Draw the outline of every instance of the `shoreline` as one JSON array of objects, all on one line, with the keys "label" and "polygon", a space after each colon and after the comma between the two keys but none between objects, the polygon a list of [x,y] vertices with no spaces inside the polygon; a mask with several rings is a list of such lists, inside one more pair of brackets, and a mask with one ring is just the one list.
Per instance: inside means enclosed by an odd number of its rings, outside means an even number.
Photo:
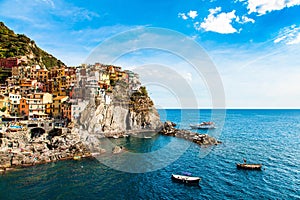
[{"label": "shoreline", "polygon": [[[71,160],[75,160],[73,155],[73,157],[69,157],[58,159],[60,160],[55,160],[42,162],[38,162],[30,164],[23,164],[11,167],[4,168],[0,168],[0,175],[4,175],[8,172],[19,170],[26,168],[33,167],[33,166],[42,165],[50,163],[53,163],[61,161]],[[88,154],[80,156],[80,159],[94,158],[95,157],[91,154]]]},{"label": "shoreline", "polygon": [[[7,172],[28,167],[55,162],[67,160],[79,160],[82,158],[94,158],[95,155],[101,155],[107,153],[105,149],[98,147],[95,152],[88,144],[84,144],[79,134],[72,129],[70,133],[63,133],[50,139],[45,139],[48,134],[43,137],[35,138],[35,141],[27,142],[23,141],[23,143],[16,138],[11,138],[15,142],[17,139],[17,146],[13,142],[11,147],[7,146],[0,151],[4,156],[1,157],[0,174],[5,175]],[[155,131],[156,134],[167,136],[171,136],[184,139],[197,144],[201,147],[204,146],[208,146],[217,145],[223,143],[206,134],[200,134],[186,130],[180,130],[175,128],[176,124],[169,121],[164,123],[163,128],[159,131]],[[150,131],[144,130],[144,133],[141,129],[139,132],[135,131],[131,133],[121,132],[104,133],[102,138],[112,139],[125,138],[133,136],[141,135],[141,138],[152,138],[144,134]],[[113,154],[117,154],[122,152],[123,148],[116,145],[112,151]],[[13,136],[20,135],[25,137],[28,132],[15,132]],[[10,133],[4,135],[8,138],[10,137]],[[6,137],[2,137],[1,141]],[[92,146],[98,143],[97,141]],[[154,131],[150,132],[154,134]]]}]

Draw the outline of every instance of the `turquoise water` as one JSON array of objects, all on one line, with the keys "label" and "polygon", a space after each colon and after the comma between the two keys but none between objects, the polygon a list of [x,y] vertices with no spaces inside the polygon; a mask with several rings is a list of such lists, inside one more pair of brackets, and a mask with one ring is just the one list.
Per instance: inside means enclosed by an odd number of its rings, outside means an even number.
[{"label": "turquoise water", "polygon": [[[149,139],[132,137],[128,139],[111,140],[116,144],[125,146],[129,152],[142,152],[141,160],[136,163],[130,163],[128,169],[135,170],[142,169],[150,172],[140,173],[128,173],[112,169],[110,164],[94,159],[86,159],[79,161],[64,161],[36,166],[9,173],[0,177],[0,199],[252,199],[256,198],[263,199],[300,199],[300,110],[227,110],[223,129],[218,119],[222,117],[217,115],[216,120],[218,130],[222,128],[219,138],[223,144],[209,148],[201,148],[194,144],[190,144],[176,160],[169,159],[170,155],[177,153],[176,148],[186,146],[187,142],[181,139],[157,135]],[[163,119],[167,119],[175,122],[182,128],[189,128],[189,123],[197,123],[198,110],[160,110]],[[183,171],[187,171],[203,179],[198,186],[190,186],[174,182],[170,179],[171,173],[179,173]],[[263,163],[263,171],[246,171],[236,169],[235,163],[241,162],[244,157],[248,162]],[[121,155],[115,156],[108,155],[103,160],[111,160],[121,165],[131,158]],[[210,120],[211,110],[200,110],[200,119],[204,121]],[[160,153],[148,156],[148,152],[156,152],[171,144],[170,152]],[[161,167],[160,163],[166,163],[165,167]],[[214,135],[213,131],[208,133]]]}]

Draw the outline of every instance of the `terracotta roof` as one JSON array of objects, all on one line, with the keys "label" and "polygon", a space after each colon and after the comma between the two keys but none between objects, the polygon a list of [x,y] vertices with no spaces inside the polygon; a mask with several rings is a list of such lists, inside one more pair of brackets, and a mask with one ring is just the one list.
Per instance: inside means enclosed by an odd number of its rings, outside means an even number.
[{"label": "terracotta roof", "polygon": [[52,101],[56,100],[60,100],[65,98],[69,96],[58,96],[52,99],[54,100]]},{"label": "terracotta roof", "polygon": [[23,87],[27,86],[25,87],[29,86],[29,87],[33,85],[29,83],[24,83],[19,86]]}]

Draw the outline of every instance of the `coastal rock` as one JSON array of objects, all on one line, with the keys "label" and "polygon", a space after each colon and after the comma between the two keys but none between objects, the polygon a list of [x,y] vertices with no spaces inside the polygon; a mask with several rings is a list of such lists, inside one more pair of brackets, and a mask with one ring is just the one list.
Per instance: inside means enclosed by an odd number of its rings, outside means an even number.
[{"label": "coastal rock", "polygon": [[121,149],[123,148],[119,146],[115,146],[112,151],[113,154],[117,154],[121,153],[123,149]]},{"label": "coastal rock", "polygon": [[29,140],[31,138],[31,134],[26,131],[20,131],[13,133],[3,133],[1,138],[2,142],[0,149],[0,169],[4,169],[19,166],[30,166],[35,164],[39,164],[69,158],[71,158],[78,153],[84,154],[88,154],[90,152],[86,147],[81,141],[78,134],[74,133],[69,133],[68,137],[63,134],[59,136],[53,136],[46,133],[42,136],[33,138]]},{"label": "coastal rock", "polygon": [[163,135],[171,136],[185,139],[193,142],[201,146],[222,144],[221,143],[221,142],[216,139],[212,137],[207,134],[200,134],[186,130],[183,130],[177,129],[173,126],[177,126],[173,123],[169,121],[168,121],[164,123],[164,127],[162,129],[159,133]]},{"label": "coastal rock", "polygon": [[72,131],[78,134],[84,143],[93,153],[97,152],[101,149],[100,139],[104,137],[111,138],[117,138],[126,137],[131,134],[139,134],[147,132],[158,132],[163,126],[158,113],[153,104],[152,100],[148,96],[145,88],[132,92],[126,84],[116,84],[116,85],[112,93],[105,95],[108,95],[112,101],[110,103],[104,102],[100,99],[96,99],[95,102],[91,100],[86,104],[85,108],[80,114],[80,116],[74,125],[74,129]]}]

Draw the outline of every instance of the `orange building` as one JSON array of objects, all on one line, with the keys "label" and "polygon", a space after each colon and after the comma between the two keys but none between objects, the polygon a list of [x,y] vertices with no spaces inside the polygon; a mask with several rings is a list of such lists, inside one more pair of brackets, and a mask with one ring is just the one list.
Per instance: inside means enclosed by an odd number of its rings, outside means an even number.
[{"label": "orange building", "polygon": [[28,117],[29,115],[29,105],[26,99],[25,98],[21,98],[20,101],[19,108],[19,112],[22,117]]},{"label": "orange building", "polygon": [[37,76],[37,80],[40,82],[46,83],[48,79],[48,71],[44,69],[39,69],[41,70],[38,70]]},{"label": "orange building", "polygon": [[62,116],[64,119],[68,119],[69,123],[71,120],[71,103],[67,101],[66,101],[62,103],[61,106],[61,112]]},{"label": "orange building", "polygon": [[34,92],[34,88],[32,84],[32,82],[24,82],[20,84],[20,94],[23,96],[25,96]]}]

